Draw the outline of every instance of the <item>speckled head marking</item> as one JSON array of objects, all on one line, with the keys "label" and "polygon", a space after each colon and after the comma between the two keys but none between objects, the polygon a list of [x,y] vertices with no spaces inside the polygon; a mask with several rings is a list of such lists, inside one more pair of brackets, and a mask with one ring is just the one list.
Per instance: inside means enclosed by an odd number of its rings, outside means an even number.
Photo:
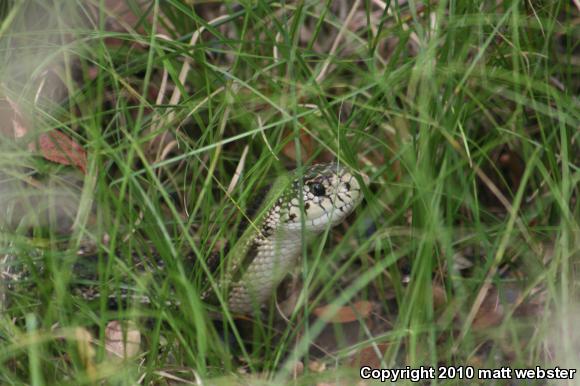
[{"label": "speckled head marking", "polygon": [[[300,177],[297,172],[289,192],[279,200],[282,221],[281,228],[289,231],[301,229],[302,225],[301,212],[305,214],[304,224],[307,231],[320,231],[339,223],[347,217],[362,199],[361,188],[355,176],[344,167],[336,163],[315,165],[306,169],[300,182]],[[302,195],[303,205],[303,211],[301,210],[300,195]]]}]

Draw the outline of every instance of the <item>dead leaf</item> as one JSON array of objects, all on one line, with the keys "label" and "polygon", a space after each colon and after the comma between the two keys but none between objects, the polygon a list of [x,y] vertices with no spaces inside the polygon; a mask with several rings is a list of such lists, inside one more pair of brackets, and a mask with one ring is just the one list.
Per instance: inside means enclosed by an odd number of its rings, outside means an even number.
[{"label": "dead leaf", "polygon": [[[64,165],[73,165],[79,168],[82,172],[86,174],[86,168],[87,160],[86,153],[83,147],[66,135],[59,131],[55,130],[46,133],[42,133],[38,139],[38,148],[45,159]],[[28,148],[32,151],[38,151],[36,143],[31,143]]]},{"label": "dead leaf", "polygon": [[140,332],[134,322],[128,321],[122,324],[121,322],[115,320],[108,323],[105,330],[105,347],[110,359],[124,359],[136,356],[140,352],[141,336]]},{"label": "dead leaf", "polygon": [[315,373],[321,373],[325,371],[326,369],[326,364],[323,362],[318,361],[314,360],[311,360],[308,365],[309,370]]},{"label": "dead leaf", "polygon": [[[299,141],[301,149],[301,156],[303,164],[309,159],[313,153],[314,147],[314,142],[312,137],[305,131],[301,130],[300,133]],[[290,140],[284,147],[282,153],[295,162],[297,158],[296,143],[294,140]],[[288,138],[293,136],[293,132],[291,132],[287,135],[287,139]]]},{"label": "dead leaf", "polygon": [[481,330],[499,325],[503,319],[505,311],[501,301],[499,291],[493,286],[489,291],[479,310],[478,310],[472,324],[473,329],[477,330]]},{"label": "dead leaf", "polygon": [[378,343],[380,344],[365,347],[360,350],[353,355],[347,364],[351,367],[355,368],[359,368],[365,366],[369,366],[373,368],[381,368],[381,361],[385,353],[389,347],[389,343]]},{"label": "dead leaf", "polygon": [[8,97],[0,98],[0,132],[9,138],[16,139],[23,137],[28,133],[28,126],[17,104]]},{"label": "dead leaf", "polygon": [[373,308],[373,303],[366,301],[359,301],[350,306],[341,307],[333,314],[333,307],[329,305],[315,308],[314,315],[331,323],[347,323],[356,321],[360,319],[367,319]]},{"label": "dead leaf", "polygon": [[296,378],[304,373],[304,363],[301,361],[296,361],[293,366],[293,368],[292,373],[294,378]]},{"label": "dead leaf", "polygon": [[440,284],[436,283],[434,283],[432,288],[433,302],[434,306],[436,307],[440,307],[444,306],[447,302],[447,295],[445,290]]}]

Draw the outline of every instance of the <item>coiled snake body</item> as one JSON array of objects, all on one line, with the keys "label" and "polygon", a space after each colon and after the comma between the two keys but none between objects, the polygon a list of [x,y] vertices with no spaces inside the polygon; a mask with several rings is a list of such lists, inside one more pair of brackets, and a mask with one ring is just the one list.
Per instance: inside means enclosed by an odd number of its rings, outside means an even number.
[{"label": "coiled snake body", "polygon": [[[236,243],[223,258],[207,263],[212,268],[213,284],[201,297],[215,300],[219,298],[226,302],[231,312],[241,314],[252,313],[267,301],[283,278],[298,264],[303,243],[322,231],[343,221],[361,201],[362,195],[360,185],[355,176],[345,168],[336,163],[314,165],[305,169],[302,173],[294,172],[278,177],[263,199],[261,206]],[[72,273],[81,279],[73,288],[74,293],[89,301],[101,296],[98,277],[98,256],[79,256]],[[17,262],[1,270],[1,281],[13,288],[28,277],[30,268]],[[109,298],[131,297],[125,286],[119,291],[111,290]],[[164,264],[160,257],[151,271],[162,271]],[[137,256],[133,256],[134,263],[143,270],[144,263]],[[151,301],[147,296],[142,296],[143,301]],[[195,259],[191,254],[183,259]]]}]

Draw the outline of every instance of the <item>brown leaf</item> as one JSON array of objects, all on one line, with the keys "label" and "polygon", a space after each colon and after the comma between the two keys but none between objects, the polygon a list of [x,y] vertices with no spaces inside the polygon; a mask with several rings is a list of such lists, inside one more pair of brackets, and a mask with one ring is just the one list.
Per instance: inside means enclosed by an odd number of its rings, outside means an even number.
[{"label": "brown leaf", "polygon": [[505,313],[503,305],[502,305],[498,290],[493,286],[489,291],[474,319],[472,326],[474,330],[481,330],[493,327],[499,325],[503,319]]},{"label": "brown leaf", "polygon": [[[47,133],[42,133],[38,139],[38,144],[40,151],[45,159],[64,165],[73,165],[79,168],[82,172],[86,174],[86,166],[87,162],[86,153],[82,147],[82,146],[60,131],[54,130]],[[37,150],[36,145],[37,144],[31,143],[29,148],[32,150]]]},{"label": "brown leaf", "polygon": [[[302,162],[306,162],[310,158],[313,153],[314,147],[314,142],[312,137],[305,131],[301,130],[300,133],[299,141],[301,148],[301,156]],[[297,159],[296,143],[294,140],[290,140],[284,147],[282,151],[284,155],[294,161]],[[290,132],[286,137],[293,137],[293,132]]]},{"label": "brown leaf", "polygon": [[105,330],[105,347],[111,359],[118,358],[124,359],[136,356],[140,350],[141,336],[140,332],[132,321],[128,321],[123,325],[118,321],[115,320],[108,323]]},{"label": "brown leaf", "polygon": [[311,360],[308,365],[309,370],[315,373],[321,373],[325,371],[326,369],[326,364],[323,362],[315,360]]},{"label": "brown leaf", "polygon": [[304,363],[301,361],[297,361],[293,364],[293,368],[292,373],[294,378],[296,378],[304,373]]},{"label": "brown leaf", "polygon": [[21,138],[28,133],[28,126],[21,113],[17,104],[8,97],[0,98],[0,132],[6,136],[15,139]]},{"label": "brown leaf", "polygon": [[373,303],[366,301],[359,301],[350,306],[340,307],[334,315],[333,312],[333,307],[329,305],[327,306],[317,307],[314,311],[314,315],[331,323],[347,323],[356,321],[360,319],[366,319],[370,314],[373,308]]},{"label": "brown leaf", "polygon": [[444,306],[447,302],[447,295],[445,290],[440,284],[436,283],[434,283],[432,288],[433,302],[433,303],[436,308]]},{"label": "brown leaf", "polygon": [[351,367],[358,368],[365,366],[369,366],[373,368],[380,368],[382,358],[388,349],[390,345],[387,343],[380,343],[376,345],[368,346],[363,348],[352,356],[348,362],[347,365]]}]

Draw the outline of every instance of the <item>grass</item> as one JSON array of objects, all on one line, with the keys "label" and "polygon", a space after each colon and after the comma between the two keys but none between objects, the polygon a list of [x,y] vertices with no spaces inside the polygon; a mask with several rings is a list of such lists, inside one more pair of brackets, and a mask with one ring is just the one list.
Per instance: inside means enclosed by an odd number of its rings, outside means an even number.
[{"label": "grass", "polygon": [[[358,380],[358,363],[369,361],[381,367],[454,365],[481,368],[577,368],[580,337],[574,327],[578,319],[579,196],[578,11],[574,2],[465,1],[389,2],[384,10],[379,1],[202,3],[194,7],[186,0],[151,1],[145,7],[129,0],[121,17],[103,6],[105,2],[30,1],[13,1],[0,10],[0,76],[3,96],[15,102],[23,117],[25,136],[12,140],[13,121],[3,116],[0,162],[1,254],[13,254],[32,271],[29,285],[7,290],[10,299],[0,319],[0,383],[41,385],[82,384],[167,384],[178,379],[231,384],[234,380],[308,384],[318,381]],[[242,329],[231,321],[215,327],[198,295],[205,260],[227,242],[235,242],[235,229],[255,193],[279,174],[303,164],[338,159],[372,178],[363,203],[346,223],[324,234],[308,247],[299,276],[304,284],[301,301],[287,323],[276,321],[274,308]],[[110,311],[105,301],[90,304],[72,296],[68,287],[78,247],[88,241],[97,247],[100,291],[112,293],[129,279],[138,292],[153,295],[150,307],[130,303],[120,310]],[[57,129],[82,145],[87,153],[86,173],[47,161],[27,146],[40,133]],[[136,322],[142,338],[140,355],[123,363],[108,359],[105,348],[107,323],[128,318]],[[329,307],[342,315],[345,306],[369,300],[374,310],[352,322],[331,323],[312,317],[317,307]],[[167,265],[162,275],[134,271],[130,257],[135,252],[149,263],[154,248]],[[325,364],[332,371],[296,373],[296,362]],[[193,250],[196,263],[193,280],[182,251]],[[324,345],[335,346],[320,358],[311,349]],[[251,340],[243,349],[225,342]],[[166,306],[166,299],[179,299],[180,308]],[[439,384],[456,384],[458,379],[439,379]]]}]

